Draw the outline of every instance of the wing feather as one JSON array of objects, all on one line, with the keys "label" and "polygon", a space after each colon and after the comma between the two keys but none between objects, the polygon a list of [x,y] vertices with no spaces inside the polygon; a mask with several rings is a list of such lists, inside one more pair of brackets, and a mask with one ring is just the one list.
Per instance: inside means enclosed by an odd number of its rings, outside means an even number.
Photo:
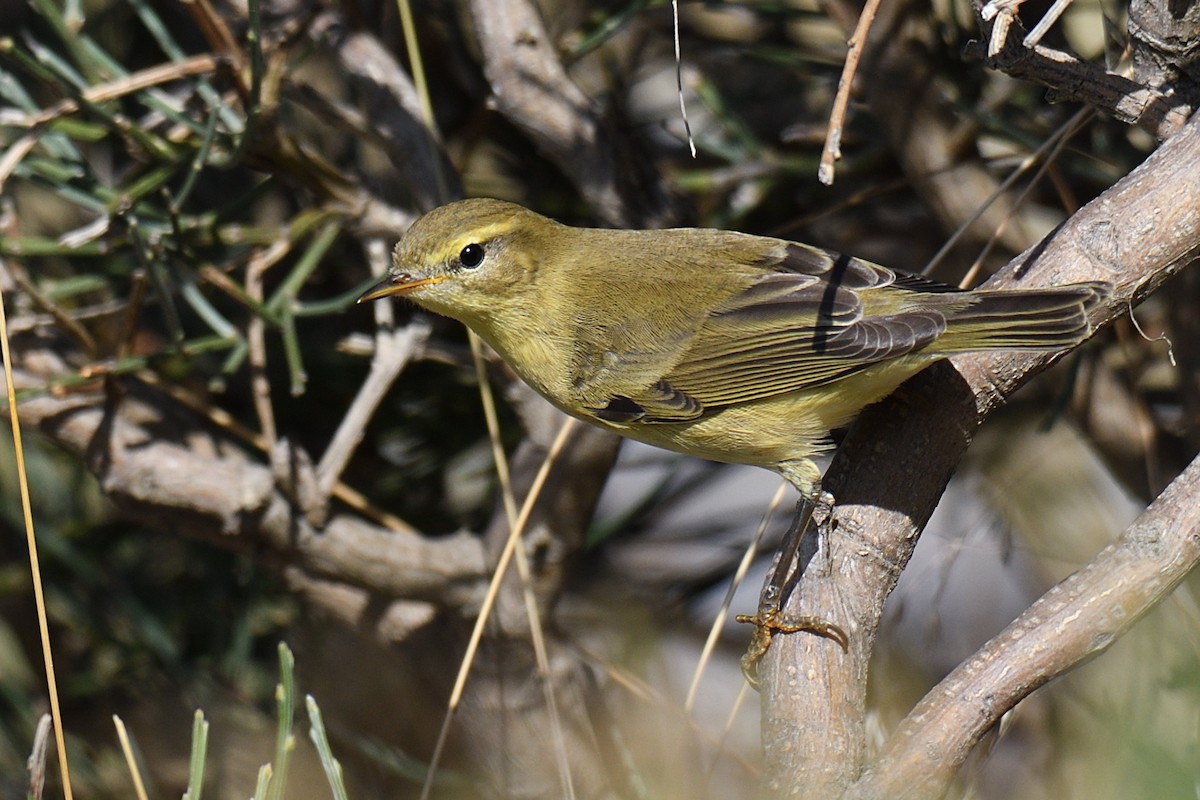
[{"label": "wing feather", "polygon": [[[895,272],[857,259],[839,257],[799,245],[790,245],[782,263],[714,310],[685,345],[678,361],[653,387],[627,398],[643,410],[640,422],[683,422],[735,403],[753,401],[823,385],[877,364],[918,350],[932,343],[946,328],[945,316],[935,310],[904,310],[872,315],[862,294],[898,283]],[[897,288],[924,292],[941,285],[921,280],[900,283]]]}]

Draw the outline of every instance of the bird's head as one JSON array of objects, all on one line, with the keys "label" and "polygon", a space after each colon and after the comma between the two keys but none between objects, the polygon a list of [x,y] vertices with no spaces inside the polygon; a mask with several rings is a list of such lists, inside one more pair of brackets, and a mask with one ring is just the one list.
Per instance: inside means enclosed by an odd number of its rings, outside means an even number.
[{"label": "bird's head", "polygon": [[524,299],[538,267],[562,226],[518,205],[498,200],[478,198],[455,202],[435,209],[416,221],[395,247],[387,275],[360,297],[358,303],[388,296],[404,296],[430,310],[469,323],[487,320],[496,308]]}]

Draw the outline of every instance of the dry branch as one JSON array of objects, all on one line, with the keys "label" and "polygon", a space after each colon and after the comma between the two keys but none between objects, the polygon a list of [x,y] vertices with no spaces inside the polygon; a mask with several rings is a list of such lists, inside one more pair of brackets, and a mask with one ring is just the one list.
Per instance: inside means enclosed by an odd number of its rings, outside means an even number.
[{"label": "dry branch", "polygon": [[619,132],[608,126],[596,106],[569,77],[550,39],[537,8],[527,0],[475,0],[469,3],[485,72],[491,84],[497,109],[523,132],[576,185],[598,215],[612,225],[659,227],[673,221],[676,213],[656,170],[646,168],[646,161],[635,154],[627,132]]},{"label": "dry branch", "polygon": [[[1019,20],[1014,19],[1001,42],[994,42],[987,56],[987,66],[1010,75],[1049,87],[1054,101],[1076,101],[1088,104],[1124,122],[1142,126],[1161,140],[1169,138],[1184,124],[1197,106],[1195,87],[1184,84],[1175,85],[1178,75],[1171,71],[1172,65],[1162,49],[1151,46],[1173,39],[1177,42],[1183,30],[1192,38],[1191,47],[1196,48],[1195,4],[1185,27],[1177,14],[1166,11],[1167,3],[1156,2],[1132,3],[1129,25],[1135,59],[1135,77],[1131,78],[1108,71],[1102,66],[1082,61],[1070,54],[1038,44],[1026,45]],[[984,23],[984,35],[992,34],[994,23]]]},{"label": "dry branch", "polygon": [[1124,534],[1085,567],[1054,587],[971,658],[959,666],[922,700],[891,738],[884,753],[848,795],[855,798],[925,798],[942,796],[973,748],[1002,715],[1038,687],[1104,651],[1158,603],[1167,597],[1200,560],[1200,462],[1198,458],[1171,484]]},{"label": "dry branch", "polygon": [[[940,364],[912,381],[893,398],[869,410],[849,432],[826,476],[826,486],[838,500],[830,556],[818,555],[791,596],[788,611],[818,614],[842,626],[851,637],[850,654],[843,656],[831,642],[807,635],[778,637],[761,665],[764,682],[764,736],[771,792],[778,794],[786,787],[809,797],[833,797],[857,778],[863,766],[866,669],[883,606],[945,486],[978,425],[1050,359],[1024,354],[1012,356],[981,355],[954,359],[954,369]],[[1041,286],[1100,279],[1114,283],[1114,294],[1095,322],[1104,323],[1124,313],[1200,253],[1200,120],[1194,120],[1125,178],[1079,212],[1050,237],[1015,260],[991,285]]]},{"label": "dry branch", "polygon": [[[331,581],[371,593],[385,604],[396,598],[434,602],[445,607],[460,607],[469,601],[486,569],[479,539],[466,533],[436,539],[375,527],[355,515],[335,511],[321,530],[312,526],[293,500],[277,486],[270,467],[218,428],[179,406],[173,399],[132,379],[114,379],[62,396],[44,394],[20,403],[22,424],[37,429],[86,462],[108,494],[128,517],[172,535],[183,533],[225,548],[254,553],[279,566],[301,570],[309,581]],[[27,341],[16,343],[18,387],[36,391],[70,374],[56,354]],[[344,618],[345,608],[340,599],[331,609]]]}]

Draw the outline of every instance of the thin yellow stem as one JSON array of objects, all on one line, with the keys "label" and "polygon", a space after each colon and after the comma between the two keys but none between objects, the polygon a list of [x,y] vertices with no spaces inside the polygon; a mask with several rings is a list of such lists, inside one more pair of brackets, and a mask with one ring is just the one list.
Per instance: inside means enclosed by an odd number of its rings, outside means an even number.
[{"label": "thin yellow stem", "polygon": [[11,356],[3,294],[0,289],[0,349],[5,367],[5,381],[23,515],[30,560],[31,574],[35,597],[51,711],[54,727],[60,773],[66,800],[73,800],[63,727],[48,627],[48,621],[32,514],[12,368],[13,361]]},{"label": "thin yellow stem", "polygon": [[[501,450],[496,461],[510,523],[510,532],[493,573],[450,696],[419,800],[428,800],[432,790],[433,780],[444,750],[451,724],[460,703],[476,652],[499,591],[500,584],[515,555],[519,561],[525,558],[524,550],[518,546],[533,509],[553,465],[573,429],[575,420],[568,418],[559,431],[533,481],[519,513],[513,516],[511,511],[515,504],[508,486],[507,462]],[[493,417],[489,421],[494,449],[498,440],[498,429],[494,427],[494,404],[483,367],[478,337],[473,332],[469,334],[480,382],[485,414]],[[531,613],[531,634],[540,669],[546,674],[546,655],[535,605]],[[573,791],[568,770],[564,775],[564,790],[573,797]],[[551,718],[557,721],[552,695],[547,699],[551,706]],[[562,759],[561,744],[562,736],[560,730],[556,738],[559,742],[557,755]]]},{"label": "thin yellow stem", "polygon": [[431,132],[435,132],[433,111],[415,29],[415,25],[410,0],[397,0],[405,45],[409,55],[410,67],[412,72],[414,87],[420,101],[424,123]]},{"label": "thin yellow stem", "polygon": [[[421,107],[422,121],[433,140],[440,141],[440,135],[437,129],[419,46],[410,0],[397,0],[397,4],[415,90]],[[431,155],[434,172],[437,178],[439,202],[447,202],[454,198],[448,197],[448,187],[442,167],[442,161],[435,156]]]}]

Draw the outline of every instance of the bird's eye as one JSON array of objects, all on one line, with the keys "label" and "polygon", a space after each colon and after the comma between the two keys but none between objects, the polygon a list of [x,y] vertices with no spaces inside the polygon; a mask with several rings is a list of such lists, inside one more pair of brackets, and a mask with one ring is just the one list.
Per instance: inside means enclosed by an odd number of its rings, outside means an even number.
[{"label": "bird's eye", "polygon": [[480,244],[470,244],[463,248],[458,259],[464,268],[471,269],[477,268],[483,261],[485,254],[484,247]]}]

